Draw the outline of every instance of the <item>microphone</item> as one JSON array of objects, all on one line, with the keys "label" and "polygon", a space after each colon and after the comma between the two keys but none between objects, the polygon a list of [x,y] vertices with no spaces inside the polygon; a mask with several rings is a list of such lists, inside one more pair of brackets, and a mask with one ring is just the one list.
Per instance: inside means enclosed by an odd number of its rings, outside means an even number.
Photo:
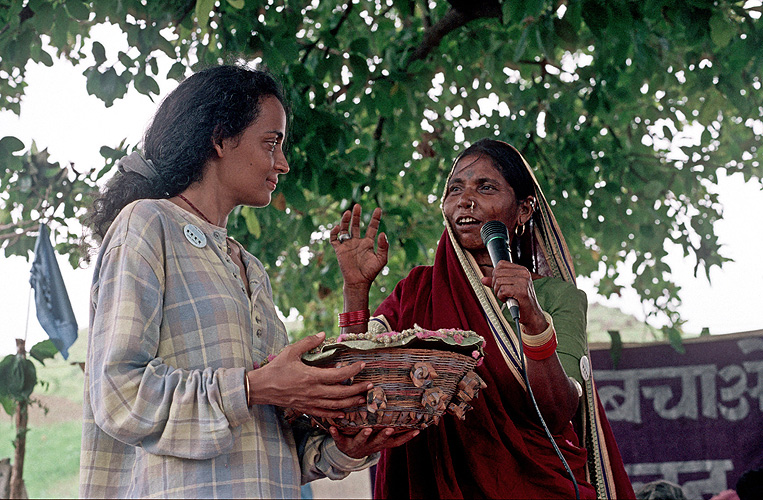
[{"label": "microphone", "polygon": [[[511,254],[508,245],[509,241],[507,227],[501,222],[496,220],[492,220],[485,223],[480,230],[481,237],[488,251],[494,267],[502,260],[512,262]],[[513,298],[506,299],[506,304],[509,308],[510,313],[515,322],[519,317],[519,311],[518,302]]]},{"label": "microphone", "polygon": [[[509,241],[507,227],[501,222],[494,219],[485,223],[480,230],[481,237],[488,251],[494,267],[502,260],[512,262],[511,254],[508,247]],[[550,432],[537,404],[530,383],[525,365],[525,357],[520,355],[521,365],[521,373],[534,408],[545,432],[553,448],[568,474],[575,490],[575,498],[580,499],[579,489],[576,479],[563,455]],[[514,321],[520,346],[523,346],[521,326],[519,322],[519,311],[518,302],[513,298],[507,298],[506,304]]]}]

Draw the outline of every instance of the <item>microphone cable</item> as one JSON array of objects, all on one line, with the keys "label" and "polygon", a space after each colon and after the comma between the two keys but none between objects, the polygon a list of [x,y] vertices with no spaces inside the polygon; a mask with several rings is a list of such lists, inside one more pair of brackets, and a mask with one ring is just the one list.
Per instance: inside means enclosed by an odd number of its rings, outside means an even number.
[{"label": "microphone cable", "polygon": [[[509,307],[510,314],[514,321],[520,347],[520,370],[527,389],[528,394],[542,426],[552,446],[570,478],[574,487],[576,500],[580,500],[578,484],[566,460],[557,445],[541,413],[531,387],[525,362],[524,347],[522,340],[522,331],[520,323],[519,305],[515,298],[508,298],[503,305]],[[508,243],[509,243],[508,231],[504,223],[498,220],[489,220],[480,229],[480,235],[495,267],[501,259],[512,263],[512,258]]]},{"label": "microphone cable", "polygon": [[522,333],[519,320],[518,309],[516,315],[512,314],[520,345],[522,349],[520,358],[521,364],[521,373],[527,388],[528,394],[542,426],[548,438],[571,480],[575,491],[575,496],[576,500],[580,500],[579,488],[576,480],[567,462],[555,441],[541,413],[531,388],[525,364],[525,358],[523,349],[524,345],[522,341]]}]

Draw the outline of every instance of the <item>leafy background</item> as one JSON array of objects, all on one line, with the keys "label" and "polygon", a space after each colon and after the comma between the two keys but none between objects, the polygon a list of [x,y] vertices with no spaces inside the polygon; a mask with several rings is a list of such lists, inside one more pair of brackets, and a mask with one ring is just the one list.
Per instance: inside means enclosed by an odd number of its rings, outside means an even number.
[{"label": "leafy background", "polygon": [[[94,62],[85,70],[88,91],[110,106],[131,87],[158,98],[157,76],[180,79],[198,68],[223,62],[262,61],[283,80],[292,110],[289,180],[266,210],[239,209],[228,229],[267,264],[281,310],[298,309],[308,329],[333,329],[341,298],[341,279],[326,234],[341,212],[356,202],[385,209],[384,227],[393,245],[389,266],[371,293],[375,304],[411,266],[429,263],[442,229],[439,202],[444,176],[462,143],[493,135],[516,145],[535,167],[575,256],[578,274],[604,273],[597,287],[604,297],[619,293],[618,264],[627,261],[635,277],[633,285],[650,313],[668,319],[662,333],[677,344],[681,334],[678,290],[665,259],[665,242],[674,242],[697,261],[696,273],[724,263],[713,227],[724,216],[713,189],[720,172],[741,172],[746,179],[761,180],[758,148],[763,134],[761,92],[761,31],[759,2],[586,0],[553,1],[383,1],[313,2],[220,0],[123,1],[0,1],[0,108],[17,112],[24,93],[26,63],[52,64],[52,55],[79,61],[92,54]],[[48,155],[9,136],[0,139],[0,247],[6,255],[29,255],[38,218],[51,221],[57,231],[57,249],[76,263],[87,255],[78,223],[98,182],[134,144],[109,144],[102,147],[103,163],[82,168],[50,162]],[[92,26],[106,22],[117,24],[126,34],[130,49],[114,55],[90,35]]]}]

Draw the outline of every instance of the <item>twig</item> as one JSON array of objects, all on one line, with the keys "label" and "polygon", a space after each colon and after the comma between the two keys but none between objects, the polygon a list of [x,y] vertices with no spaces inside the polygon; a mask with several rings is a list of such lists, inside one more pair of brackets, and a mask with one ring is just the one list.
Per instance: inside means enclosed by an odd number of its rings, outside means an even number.
[{"label": "twig", "polygon": [[464,12],[452,8],[448,10],[444,16],[428,29],[425,30],[422,41],[414,50],[407,64],[417,60],[423,59],[433,50],[437,47],[445,36],[473,20],[481,18],[499,18],[501,14],[500,5],[496,9],[491,5],[486,6],[480,6],[468,12]]},{"label": "twig", "polygon": [[[34,13],[30,7],[26,4],[19,13],[19,26],[34,15]],[[9,21],[0,31],[0,37],[10,28],[11,24]]]},{"label": "twig", "polygon": [[[12,466],[10,482],[10,498],[23,498],[24,483],[23,482],[23,470],[25,454],[26,436],[28,420],[27,400],[18,401],[15,411],[14,419],[16,430],[16,438],[14,442],[14,460]],[[16,339],[17,349],[17,355],[23,358],[26,357],[25,343],[23,339]]]},{"label": "twig", "polygon": [[[345,8],[342,16],[335,26],[328,32],[335,37],[341,28],[344,23],[349,17],[354,5],[352,2],[348,2],[345,6]],[[320,41],[320,36],[318,36],[315,41],[306,46],[304,55],[300,59],[300,61],[303,65],[305,63],[309,55],[318,45]],[[325,52],[328,52],[328,47],[326,47]]]}]

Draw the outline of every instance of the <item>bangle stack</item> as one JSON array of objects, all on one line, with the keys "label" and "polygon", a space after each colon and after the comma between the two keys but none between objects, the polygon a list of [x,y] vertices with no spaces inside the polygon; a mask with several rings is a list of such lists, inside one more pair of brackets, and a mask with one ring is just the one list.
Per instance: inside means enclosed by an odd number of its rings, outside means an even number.
[{"label": "bangle stack", "polygon": [[548,327],[541,333],[537,335],[522,335],[522,341],[524,348],[524,353],[527,358],[538,361],[546,359],[552,356],[555,352],[558,343],[552,319],[550,315],[544,311],[543,314],[547,321]]},{"label": "bangle stack", "polygon": [[342,328],[352,326],[361,325],[367,323],[370,317],[369,309],[364,309],[366,310],[362,310],[340,313],[339,316],[339,327]]}]

